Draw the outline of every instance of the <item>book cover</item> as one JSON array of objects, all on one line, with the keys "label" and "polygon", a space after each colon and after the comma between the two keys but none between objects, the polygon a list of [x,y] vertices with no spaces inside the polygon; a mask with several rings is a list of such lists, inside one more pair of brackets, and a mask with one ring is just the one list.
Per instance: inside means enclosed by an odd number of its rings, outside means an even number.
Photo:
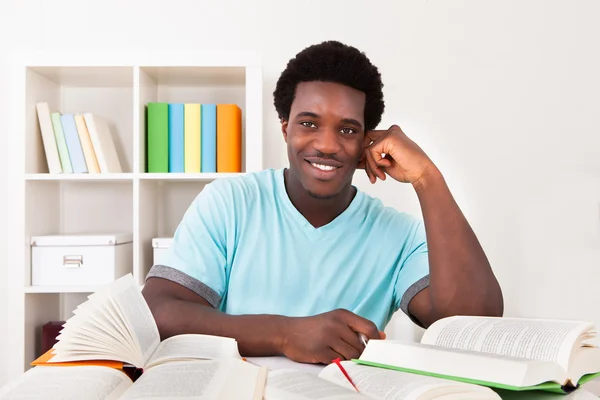
[{"label": "book cover", "polygon": [[212,173],[216,172],[216,141],[217,137],[216,116],[216,104],[201,104],[201,119],[202,123],[201,136],[201,161],[202,159],[201,171],[204,172]]},{"label": "book cover", "polygon": [[77,130],[81,143],[87,168],[89,173],[99,173],[100,170],[93,146],[89,134],[85,121],[82,115],[76,114],[74,117]]},{"label": "book cover", "polygon": [[89,113],[84,113],[83,116],[94,150],[98,164],[101,173],[122,173],[123,171],[109,125],[108,121],[102,117]]},{"label": "book cover", "polygon": [[61,122],[73,170],[74,173],[87,173],[88,171],[82,147],[77,130],[73,114],[63,114],[61,117]]},{"label": "book cover", "polygon": [[165,173],[169,171],[168,159],[169,153],[169,138],[168,103],[163,103],[151,102],[147,104],[147,172],[152,173]]},{"label": "book cover", "polygon": [[51,113],[52,124],[59,154],[61,163],[62,169],[64,173],[72,173],[73,171],[69,154],[63,130],[60,115],[62,115],[58,112]]},{"label": "book cover", "polygon": [[184,104],[169,104],[168,114],[169,126],[169,172],[175,172],[179,173],[184,172]]},{"label": "book cover", "polygon": [[184,169],[186,173],[197,173],[201,171],[201,109],[200,104],[184,104]]},{"label": "book cover", "polygon": [[217,104],[217,172],[221,173],[226,172],[241,172],[241,149],[242,143],[241,130],[241,110],[236,104]]},{"label": "book cover", "polygon": [[50,115],[48,103],[44,102],[36,103],[36,106],[38,120],[48,167],[49,173],[53,174],[62,173],[63,171],[61,164],[59,153]]}]

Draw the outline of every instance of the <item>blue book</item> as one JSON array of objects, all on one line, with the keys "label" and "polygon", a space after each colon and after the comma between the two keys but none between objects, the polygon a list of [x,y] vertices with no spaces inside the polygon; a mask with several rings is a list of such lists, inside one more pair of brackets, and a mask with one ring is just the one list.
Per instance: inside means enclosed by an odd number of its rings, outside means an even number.
[{"label": "blue book", "polygon": [[72,167],[74,173],[87,173],[88,171],[82,147],[73,114],[63,114],[60,118],[67,147]]},{"label": "blue book", "polygon": [[216,140],[217,136],[216,127],[216,104],[201,104],[201,172],[213,173],[216,172]]},{"label": "blue book", "polygon": [[169,104],[168,107],[169,149],[169,172],[184,172],[184,104],[178,104]]}]

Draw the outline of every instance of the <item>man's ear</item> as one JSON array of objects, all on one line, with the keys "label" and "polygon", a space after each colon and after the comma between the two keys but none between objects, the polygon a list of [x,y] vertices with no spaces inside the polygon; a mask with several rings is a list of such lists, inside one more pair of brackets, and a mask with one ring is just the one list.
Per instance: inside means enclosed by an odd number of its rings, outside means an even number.
[{"label": "man's ear", "polygon": [[288,121],[284,119],[282,119],[281,122],[281,128],[284,139],[287,144],[287,135]]}]

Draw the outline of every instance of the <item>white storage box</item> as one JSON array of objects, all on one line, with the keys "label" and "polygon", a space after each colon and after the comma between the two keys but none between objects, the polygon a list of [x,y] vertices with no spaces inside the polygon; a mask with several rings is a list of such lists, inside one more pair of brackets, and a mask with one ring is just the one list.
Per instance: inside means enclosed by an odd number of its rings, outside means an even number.
[{"label": "white storage box", "polygon": [[152,238],[153,256],[153,265],[164,265],[164,257],[167,250],[171,245],[173,238]]},{"label": "white storage box", "polygon": [[40,285],[100,285],[109,283],[122,276],[132,272],[133,254],[132,233],[119,233],[117,234],[91,234],[35,236],[31,238],[32,267],[31,274],[31,284],[35,286]]}]

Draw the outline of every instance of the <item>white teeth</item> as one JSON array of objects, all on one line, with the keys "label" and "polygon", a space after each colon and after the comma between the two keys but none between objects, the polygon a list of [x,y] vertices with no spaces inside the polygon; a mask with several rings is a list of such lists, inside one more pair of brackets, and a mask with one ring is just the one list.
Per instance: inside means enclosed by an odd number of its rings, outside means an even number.
[{"label": "white teeth", "polygon": [[312,166],[321,170],[326,171],[331,171],[336,169],[337,168],[333,166],[323,165],[315,163],[311,163]]}]

